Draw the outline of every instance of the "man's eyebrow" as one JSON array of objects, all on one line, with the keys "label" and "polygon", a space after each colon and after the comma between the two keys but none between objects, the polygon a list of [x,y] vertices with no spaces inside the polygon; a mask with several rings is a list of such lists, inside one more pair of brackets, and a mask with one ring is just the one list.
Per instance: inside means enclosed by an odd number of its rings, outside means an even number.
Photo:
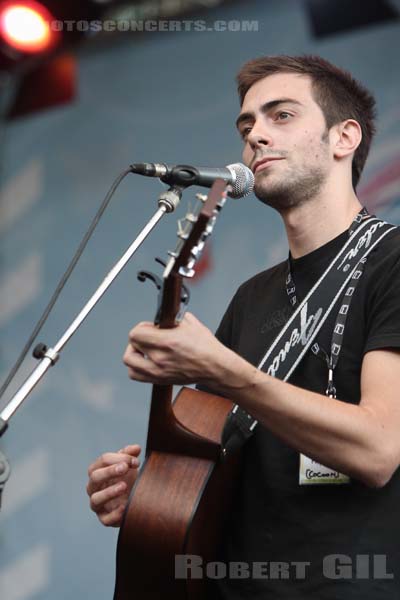
[{"label": "man's eyebrow", "polygon": [[[275,100],[269,101],[265,103],[261,106],[261,112],[266,113],[270,110],[278,105],[283,103],[288,104],[293,104],[303,106],[303,104],[295,99],[287,98],[281,98]],[[239,128],[239,126],[242,122],[250,120],[254,118],[254,113],[250,112],[246,112],[241,114],[240,114],[236,121],[236,128]]]}]

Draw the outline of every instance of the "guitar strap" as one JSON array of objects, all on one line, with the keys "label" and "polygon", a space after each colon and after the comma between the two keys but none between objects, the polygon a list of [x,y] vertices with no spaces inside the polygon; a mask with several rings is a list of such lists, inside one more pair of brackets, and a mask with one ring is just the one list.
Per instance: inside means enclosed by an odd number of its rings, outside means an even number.
[{"label": "guitar strap", "polygon": [[[349,230],[349,238],[321,276],[302,301],[298,304],[289,265],[286,283],[287,292],[292,306],[298,305],[291,316],[264,355],[258,365],[259,369],[274,377],[287,381],[310,348],[317,355],[322,355],[326,358],[328,369],[328,386],[326,392],[328,396],[335,398],[336,392],[333,382],[333,374],[340,354],[345,324],[352,297],[363,272],[365,263],[369,254],[386,235],[397,227],[372,216],[363,208],[354,220]],[[227,417],[222,436],[222,452],[224,456],[241,446],[253,433],[258,422],[253,417],[236,404]],[[333,334],[329,357],[314,341],[329,315],[339,301],[341,299]]]}]

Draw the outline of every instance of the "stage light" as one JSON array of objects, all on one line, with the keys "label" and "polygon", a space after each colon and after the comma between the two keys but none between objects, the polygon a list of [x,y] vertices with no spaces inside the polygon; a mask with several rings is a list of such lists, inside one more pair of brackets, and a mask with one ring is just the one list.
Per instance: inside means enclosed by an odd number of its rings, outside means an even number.
[{"label": "stage light", "polygon": [[58,32],[52,30],[50,25],[53,17],[46,7],[36,1],[30,0],[22,2],[15,1],[11,2],[4,2],[0,4],[0,33],[6,43],[19,51],[27,53],[38,53],[46,51],[53,47],[57,41],[59,36]]},{"label": "stage light", "polygon": [[76,60],[73,54],[60,54],[37,65],[32,69],[19,81],[15,91],[13,104],[6,115],[7,119],[14,119],[28,115],[38,111],[56,107],[73,102],[76,98],[77,80],[77,71]]}]

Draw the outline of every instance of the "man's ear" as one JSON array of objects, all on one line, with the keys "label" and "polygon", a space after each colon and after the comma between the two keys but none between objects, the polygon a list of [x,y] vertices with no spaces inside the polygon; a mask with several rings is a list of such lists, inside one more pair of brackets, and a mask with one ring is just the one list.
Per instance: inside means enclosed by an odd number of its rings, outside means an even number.
[{"label": "man's ear", "polygon": [[334,126],[333,138],[334,142],[334,158],[343,158],[355,152],[362,139],[362,132],[360,124],[355,119],[349,119]]}]

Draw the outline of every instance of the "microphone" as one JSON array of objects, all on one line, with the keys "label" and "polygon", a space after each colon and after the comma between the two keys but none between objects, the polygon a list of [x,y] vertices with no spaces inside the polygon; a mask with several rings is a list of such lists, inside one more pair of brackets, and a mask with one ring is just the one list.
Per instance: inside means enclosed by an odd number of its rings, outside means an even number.
[{"label": "microphone", "polygon": [[176,184],[185,187],[196,185],[207,187],[211,187],[216,179],[220,178],[226,181],[233,189],[227,194],[233,198],[240,198],[252,192],[254,185],[254,176],[251,170],[241,163],[231,164],[221,168],[197,167],[186,165],[169,166],[165,164],[153,163],[136,163],[129,166],[132,172],[138,174],[151,177],[157,177],[163,182],[171,185]]}]

